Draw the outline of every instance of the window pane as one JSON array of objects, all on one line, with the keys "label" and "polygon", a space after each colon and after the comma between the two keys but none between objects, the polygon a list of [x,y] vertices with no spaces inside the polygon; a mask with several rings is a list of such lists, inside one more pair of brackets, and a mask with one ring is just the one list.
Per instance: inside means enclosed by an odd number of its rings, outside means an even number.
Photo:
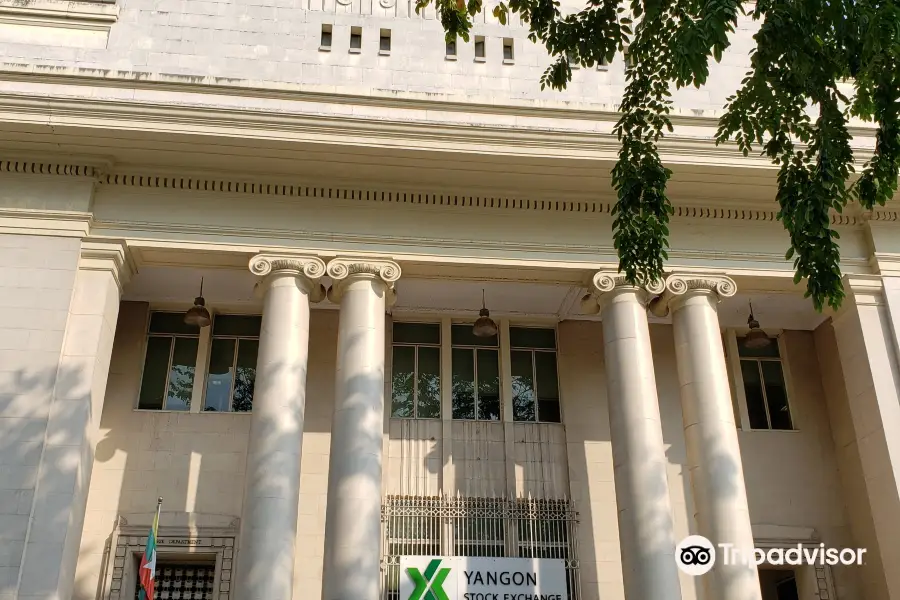
[{"label": "window pane", "polygon": [[452,352],[452,415],[454,419],[475,419],[475,405],[474,382],[475,378],[473,350],[454,348]]},{"label": "window pane", "polygon": [[789,430],[793,428],[787,397],[782,365],[779,361],[765,361],[761,362],[772,429]]},{"label": "window pane", "polygon": [[255,381],[259,344],[258,340],[241,339],[239,341],[236,367],[234,395],[232,401],[232,410],[236,412],[248,412],[252,410],[253,395],[255,386]]},{"label": "window pane", "polygon": [[538,404],[538,420],[545,422],[560,422],[559,399],[556,352],[535,352],[534,354],[536,366],[535,366],[537,382]]},{"label": "window pane", "polygon": [[139,399],[138,408],[143,409],[162,409],[166,385],[169,357],[171,348],[172,338],[168,337],[149,337],[148,340]]},{"label": "window pane", "polygon": [[513,401],[513,417],[515,421],[536,421],[535,399],[533,375],[532,352],[528,351],[511,351],[511,366]]},{"label": "window pane", "polygon": [[500,420],[500,402],[499,359],[497,350],[480,349],[476,351],[477,359],[478,393],[478,400],[477,404],[479,420]]},{"label": "window pane", "polygon": [[779,353],[778,344],[776,339],[771,339],[771,343],[766,346],[759,348],[749,348],[745,347],[746,338],[741,337],[737,339],[737,343],[740,357],[744,357],[748,358],[753,357],[762,357],[779,358]]},{"label": "window pane", "polygon": [[529,348],[556,349],[555,329],[537,328],[510,327],[510,347]]},{"label": "window pane", "polygon": [[405,343],[440,344],[440,324],[405,323],[393,323],[393,342],[398,343]]},{"label": "window pane", "polygon": [[441,413],[440,399],[441,395],[440,384],[440,348],[432,347],[418,347],[418,376],[417,389],[418,397],[417,418],[439,418]]},{"label": "window pane", "polygon": [[740,360],[750,424],[752,429],[769,429],[768,422],[765,411],[764,400],[757,361],[753,360]]},{"label": "window pane", "polygon": [[213,325],[213,336],[229,336],[258,337],[260,334],[262,316],[255,315],[216,315]]},{"label": "window pane", "polygon": [[496,347],[498,344],[498,336],[486,337],[478,337],[474,335],[472,325],[468,324],[466,325],[453,325],[451,331],[452,345],[477,346],[487,346]]},{"label": "window pane", "polygon": [[199,335],[199,327],[195,325],[189,325],[184,322],[184,313],[152,312],[150,322],[149,331],[155,333],[165,333],[195,335]]},{"label": "window pane", "polygon": [[225,412],[229,410],[233,379],[233,364],[235,356],[236,339],[214,339],[211,345],[204,410],[211,411]]},{"label": "window pane", "polygon": [[198,343],[198,338],[176,338],[172,358],[172,365],[169,376],[169,384],[168,395],[165,408],[169,410],[182,411],[189,411],[193,387],[195,367],[197,359]]},{"label": "window pane", "polygon": [[393,351],[392,374],[392,417],[409,418],[414,417],[413,406],[414,396],[413,388],[415,356],[415,348],[410,346],[394,346]]}]

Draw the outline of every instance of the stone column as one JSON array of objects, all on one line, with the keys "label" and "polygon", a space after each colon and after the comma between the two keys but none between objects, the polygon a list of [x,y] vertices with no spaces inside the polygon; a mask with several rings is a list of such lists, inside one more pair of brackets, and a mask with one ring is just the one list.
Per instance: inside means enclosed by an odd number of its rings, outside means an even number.
[{"label": "stone column", "polygon": [[257,290],[265,295],[253,403],[236,581],[236,599],[241,600],[290,600],[292,596],[298,514],[301,451],[304,420],[310,311],[308,302],[321,300],[325,294],[318,280],[325,272],[325,263],[317,257],[261,254],[251,259],[249,266],[252,272],[264,277]]},{"label": "stone column", "polygon": [[400,275],[400,267],[392,261],[360,258],[338,258],[330,261],[327,271],[333,282],[328,298],[340,306],[334,415],[331,436],[325,538],[323,600],[351,600],[380,598],[380,515],[381,511],[385,341],[385,310],[393,298],[393,285]]},{"label": "stone column", "polygon": [[687,455],[699,534],[707,538],[716,546],[717,555],[716,566],[702,579],[709,598],[720,600],[761,600],[758,572],[752,560],[743,564],[723,565],[720,544],[729,544],[750,557],[754,543],[736,425],[716,305],[721,298],[733,296],[737,291],[734,281],[725,276],[680,274],[667,277],[665,295],[653,305],[656,313],[672,313]]},{"label": "stone column", "polygon": [[[871,582],[883,578],[886,597],[900,599],[900,570],[888,566],[900,564],[900,465],[900,362],[898,356],[897,339],[900,332],[900,283],[895,278],[876,275],[856,275],[845,277],[843,286],[848,293],[839,312],[831,319],[845,387],[850,424],[845,422],[841,429],[839,449],[843,452],[859,453],[860,485],[851,493],[867,498],[874,535],[860,545],[868,547],[867,563],[876,564],[871,558],[876,552],[884,568],[879,575],[867,577]],[[881,595],[870,589],[866,596],[873,600]]]},{"label": "stone column", "polygon": [[[25,426],[27,431],[43,429],[39,442],[32,447],[34,462],[26,462],[27,470],[37,472],[28,528],[25,539],[18,593],[18,600],[67,599],[72,597],[100,422],[104,401],[122,288],[131,274],[125,242],[111,240],[97,241],[84,240],[81,245],[58,363],[53,366],[53,373],[44,376],[55,378],[55,387],[49,403],[41,403],[40,410]],[[54,336],[45,322],[46,330],[28,339],[37,347],[52,347]],[[46,289],[34,298],[55,304],[63,301],[61,290]],[[17,482],[16,473],[25,473],[26,469],[13,469],[10,483]],[[11,432],[14,441],[19,432]]]},{"label": "stone column", "polygon": [[585,299],[585,312],[599,312],[602,317],[610,426],[625,595],[630,599],[681,600],[681,592],[675,556],[674,528],[667,477],[666,461],[646,310],[646,305],[652,296],[664,291],[661,281],[644,289],[626,284],[623,276],[613,272],[599,272],[594,276],[591,297]]}]

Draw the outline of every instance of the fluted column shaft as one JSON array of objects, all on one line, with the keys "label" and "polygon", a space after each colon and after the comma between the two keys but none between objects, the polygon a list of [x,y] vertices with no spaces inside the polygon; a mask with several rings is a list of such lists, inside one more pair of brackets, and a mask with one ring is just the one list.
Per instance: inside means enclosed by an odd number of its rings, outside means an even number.
[{"label": "fluted column shaft", "polygon": [[709,597],[718,600],[761,600],[761,594],[757,569],[752,560],[725,566],[719,544],[731,544],[746,557],[751,556],[754,543],[736,425],[716,305],[720,298],[734,295],[737,286],[727,277],[700,275],[674,275],[667,278],[665,302],[672,314],[688,464],[699,532],[717,546],[716,566],[703,579]]},{"label": "fluted column shaft", "polygon": [[357,600],[379,598],[380,584],[382,457],[384,421],[385,308],[393,296],[392,285],[400,276],[400,267],[391,261],[356,259],[334,259],[328,266],[328,273],[335,282],[329,293],[329,299],[340,304],[334,416],[332,425],[325,536],[323,600]]},{"label": "fluted column shaft", "polygon": [[619,274],[600,272],[594,278],[593,293],[602,317],[609,413],[625,596],[629,599],[680,600],[681,595],[675,555],[674,529],[666,470],[667,461],[663,438],[646,310],[646,303],[652,293],[662,292],[662,285],[650,286],[649,290],[627,285]]},{"label": "fluted column shaft", "polygon": [[300,468],[304,416],[309,334],[310,299],[321,299],[319,279],[325,270],[325,263],[316,257],[284,257],[260,255],[250,261],[251,272],[265,276],[258,289],[265,295],[252,412],[236,586],[236,600],[291,600],[292,594],[298,515]]}]

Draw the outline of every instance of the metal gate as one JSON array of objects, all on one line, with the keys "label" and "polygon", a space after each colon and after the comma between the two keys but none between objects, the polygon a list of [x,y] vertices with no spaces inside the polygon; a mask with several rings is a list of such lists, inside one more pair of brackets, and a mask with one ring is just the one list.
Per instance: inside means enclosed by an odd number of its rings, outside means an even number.
[{"label": "metal gate", "polygon": [[400,557],[413,555],[545,558],[564,559],[569,600],[578,600],[580,590],[576,531],[578,516],[570,500],[562,499],[456,497],[442,496],[387,496],[382,504],[382,596],[384,600],[398,600]]}]

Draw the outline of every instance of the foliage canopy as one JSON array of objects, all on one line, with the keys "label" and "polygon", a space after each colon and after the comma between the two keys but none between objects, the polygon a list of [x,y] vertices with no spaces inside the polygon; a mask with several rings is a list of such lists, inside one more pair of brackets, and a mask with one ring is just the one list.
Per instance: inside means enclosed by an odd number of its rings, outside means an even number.
[{"label": "foliage canopy", "polygon": [[[572,77],[571,60],[588,67],[627,51],[626,86],[615,131],[622,145],[611,178],[618,197],[614,210],[613,237],[620,268],[630,282],[638,284],[661,277],[667,255],[669,218],[673,210],[665,188],[671,173],[660,160],[658,143],[671,130],[672,89],[704,85],[709,77],[709,59],[721,60],[741,14],[759,21],[750,69],[738,91],[728,99],[717,133],[717,144],[733,140],[746,156],[757,147],[778,167],[777,186],[778,215],[791,239],[786,259],[794,258],[795,284],[806,278],[807,294],[819,311],[825,304],[838,308],[844,296],[839,265],[838,233],[831,228],[830,210],[840,211],[852,200],[869,210],[890,200],[897,188],[900,159],[900,0],[762,0],[745,5],[738,0],[633,0],[620,6],[619,0],[589,0],[579,13],[563,13],[557,0],[503,0],[492,11],[503,25],[515,13],[529,28],[529,40],[544,44],[553,61],[541,77],[541,88],[564,89]],[[434,3],[449,42],[459,37],[468,41],[474,17],[483,10],[482,0],[417,0],[417,12]],[[877,123],[876,149],[856,174],[848,124],[852,116]],[[853,94],[848,97],[838,87],[843,82],[852,82]]]}]

